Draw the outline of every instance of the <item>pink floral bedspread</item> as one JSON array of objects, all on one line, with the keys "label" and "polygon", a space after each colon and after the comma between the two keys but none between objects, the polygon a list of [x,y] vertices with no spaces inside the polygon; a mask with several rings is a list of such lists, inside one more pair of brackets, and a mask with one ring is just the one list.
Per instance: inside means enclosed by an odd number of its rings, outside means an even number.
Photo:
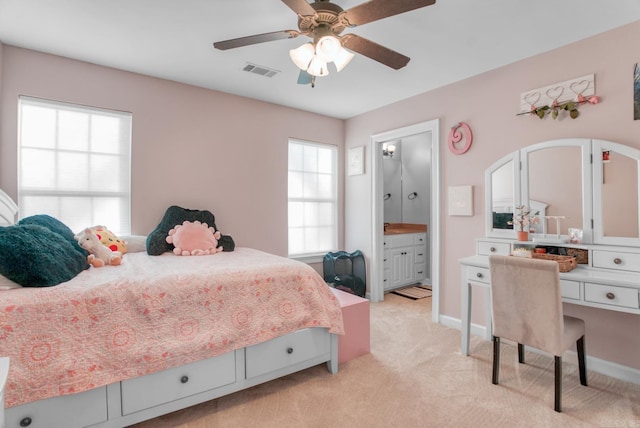
[{"label": "pink floral bedspread", "polygon": [[218,355],[308,327],[327,327],[331,333],[344,333],[339,303],[321,277],[308,265],[248,248],[238,248],[234,251],[204,256],[184,257],[167,253],[161,256],[149,256],[145,253],[125,254],[122,265],[87,269],[71,281],[49,288],[28,288],[0,291],[0,356],[10,356],[10,371],[5,394],[6,406],[10,407],[53,396],[71,394]]}]

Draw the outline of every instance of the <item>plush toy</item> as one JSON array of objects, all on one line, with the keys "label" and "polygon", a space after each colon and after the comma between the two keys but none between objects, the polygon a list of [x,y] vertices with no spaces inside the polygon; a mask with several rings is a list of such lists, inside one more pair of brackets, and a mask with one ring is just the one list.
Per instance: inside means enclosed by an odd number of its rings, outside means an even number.
[{"label": "plush toy", "polygon": [[101,267],[107,265],[120,265],[122,260],[122,254],[118,251],[113,251],[102,244],[94,232],[89,228],[85,228],[82,232],[78,233],[75,237],[81,247],[90,252],[86,260],[94,267]]},{"label": "plush toy", "polygon": [[173,229],[169,230],[166,242],[175,246],[173,252],[177,255],[190,256],[215,254],[224,250],[222,247],[218,247],[218,242],[221,236],[220,232],[204,223],[197,221],[192,222],[188,221],[184,221],[181,225],[176,225]]}]

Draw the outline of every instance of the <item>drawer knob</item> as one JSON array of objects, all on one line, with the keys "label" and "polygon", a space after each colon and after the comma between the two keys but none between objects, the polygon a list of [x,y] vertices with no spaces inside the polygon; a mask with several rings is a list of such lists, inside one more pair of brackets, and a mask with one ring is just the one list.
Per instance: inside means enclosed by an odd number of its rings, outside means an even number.
[{"label": "drawer knob", "polygon": [[484,275],[480,272],[479,272],[475,275],[479,278],[482,278],[483,276]]},{"label": "drawer knob", "polygon": [[418,271],[418,274],[422,274],[424,272],[422,271]]},{"label": "drawer knob", "polygon": [[622,261],[620,258],[614,258],[614,261],[613,259],[614,264],[619,265],[623,262]]},{"label": "drawer knob", "polygon": [[490,252],[496,252],[496,248],[494,247],[490,247]]},{"label": "drawer knob", "polygon": [[26,427],[30,426],[32,422],[32,418],[30,417],[24,417],[20,422],[20,426],[22,427]]},{"label": "drawer knob", "polygon": [[615,294],[611,292],[607,292],[606,295],[607,299],[611,300],[615,299]]},{"label": "drawer knob", "polygon": [[288,347],[286,351],[288,354],[292,354],[294,350],[292,350],[294,349],[290,347],[289,348]]},{"label": "drawer knob", "polygon": [[180,380],[181,382],[181,383],[185,384],[189,381],[189,377],[185,375],[183,376],[182,376]]}]

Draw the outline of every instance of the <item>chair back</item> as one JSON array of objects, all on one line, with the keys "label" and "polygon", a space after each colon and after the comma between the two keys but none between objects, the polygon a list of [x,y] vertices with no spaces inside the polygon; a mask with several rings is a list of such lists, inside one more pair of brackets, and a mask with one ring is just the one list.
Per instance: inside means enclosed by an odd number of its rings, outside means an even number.
[{"label": "chair back", "polygon": [[511,256],[490,256],[491,297],[492,307],[493,336],[508,339],[559,356],[566,350],[564,342],[564,324],[558,262]]}]

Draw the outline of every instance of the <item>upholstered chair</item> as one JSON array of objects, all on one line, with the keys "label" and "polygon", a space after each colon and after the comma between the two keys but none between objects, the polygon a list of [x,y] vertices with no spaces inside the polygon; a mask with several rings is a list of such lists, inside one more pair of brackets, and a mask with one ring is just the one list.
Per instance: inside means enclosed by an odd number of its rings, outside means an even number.
[{"label": "upholstered chair", "polygon": [[587,385],[585,360],[585,347],[584,343],[585,325],[583,320],[563,315],[558,263],[552,261],[510,256],[490,256],[491,295],[493,330],[493,384],[498,385],[500,352],[500,339],[503,338],[518,343],[518,358],[520,363],[524,363],[524,346],[527,345],[554,356],[555,374],[555,411],[561,412],[562,355],[576,342],[579,366],[580,379],[581,385]]}]

